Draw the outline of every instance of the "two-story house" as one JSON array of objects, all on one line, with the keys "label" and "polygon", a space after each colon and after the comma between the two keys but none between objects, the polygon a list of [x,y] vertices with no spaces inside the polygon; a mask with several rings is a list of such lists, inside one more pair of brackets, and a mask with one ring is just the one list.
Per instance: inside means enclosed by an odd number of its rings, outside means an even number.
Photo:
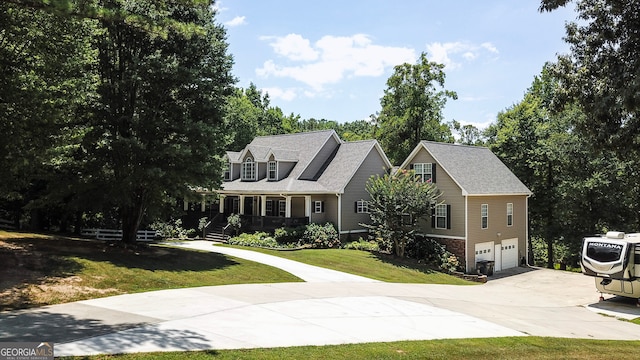
[{"label": "two-story house", "polygon": [[421,181],[431,181],[441,190],[441,195],[429,221],[425,221],[421,226],[424,235],[438,240],[463,261],[467,272],[473,272],[476,268],[476,263],[483,260],[494,261],[496,271],[517,266],[527,258],[528,234],[528,199],[532,193],[488,148],[426,141],[422,141],[414,149],[398,170],[414,170]]},{"label": "two-story house", "polygon": [[225,218],[232,213],[240,214],[251,230],[272,230],[279,227],[332,222],[342,236],[352,233],[367,232],[360,224],[371,222],[365,200],[369,197],[365,187],[366,182],[372,175],[385,173],[391,170],[391,164],[376,140],[348,142],[341,140],[334,130],[257,137],[240,152],[227,152],[225,156],[227,164],[221,189],[216,190],[220,197],[219,211]]}]

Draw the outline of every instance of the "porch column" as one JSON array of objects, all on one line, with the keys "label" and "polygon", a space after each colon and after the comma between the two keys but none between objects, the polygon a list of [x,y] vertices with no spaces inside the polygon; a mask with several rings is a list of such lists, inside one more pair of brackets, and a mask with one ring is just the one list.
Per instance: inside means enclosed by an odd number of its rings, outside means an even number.
[{"label": "porch column", "polygon": [[203,194],[202,196],[201,205],[201,212],[205,212],[206,210],[206,195]]},{"label": "porch column", "polygon": [[266,202],[267,196],[265,195],[261,195],[260,200],[261,198],[261,202],[260,206],[261,210],[260,211],[260,215],[261,217],[265,217],[266,215]]},{"label": "porch column", "polygon": [[184,211],[188,211],[189,209],[189,203],[185,200],[183,200],[183,209]]},{"label": "porch column", "polygon": [[311,200],[311,196],[305,196],[305,218],[306,216],[309,220],[309,223],[311,223],[312,204]]},{"label": "porch column", "polygon": [[291,216],[291,196],[286,196],[285,198],[286,202],[286,206],[285,215],[286,218],[290,218]]},{"label": "porch column", "polygon": [[245,196],[243,195],[239,195],[239,213],[240,215],[244,215],[244,204]]},{"label": "porch column", "polygon": [[226,196],[227,195],[219,195],[219,213],[224,213],[224,204]]}]

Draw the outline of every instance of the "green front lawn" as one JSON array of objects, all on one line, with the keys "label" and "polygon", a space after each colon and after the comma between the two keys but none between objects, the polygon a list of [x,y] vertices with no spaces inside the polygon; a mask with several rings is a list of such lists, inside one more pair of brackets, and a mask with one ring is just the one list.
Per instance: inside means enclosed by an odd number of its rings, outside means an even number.
[{"label": "green front lawn", "polygon": [[319,347],[313,346],[282,348],[238,350],[215,350],[196,352],[146,353],[110,356],[72,357],[64,359],[146,360],[150,359],[167,360],[190,359],[194,360],[215,359],[260,359],[264,360],[277,359],[303,359],[307,360],[322,359],[440,359],[452,360],[461,359],[504,359],[508,360],[519,359],[525,360],[534,359],[573,359],[577,360],[592,359],[640,359],[640,341],[601,341],[597,340],[536,337],[510,337],[508,338],[466,339],[357,344]]},{"label": "green front lawn", "polygon": [[219,254],[151,245],[128,250],[102,241],[36,234],[0,231],[0,307],[0,311],[5,310],[48,305],[120,294],[167,289],[219,285],[257,283],[298,282],[302,280],[282,270],[258,263]]},{"label": "green front lawn", "polygon": [[447,284],[458,285],[468,285],[476,283],[463,280],[453,276],[432,270],[413,261],[398,259],[387,255],[371,253],[366,251],[339,249],[310,249],[290,251],[280,251],[249,247],[231,246],[237,248],[246,249],[293,260],[308,264],[362,276],[386,282],[409,283]]}]

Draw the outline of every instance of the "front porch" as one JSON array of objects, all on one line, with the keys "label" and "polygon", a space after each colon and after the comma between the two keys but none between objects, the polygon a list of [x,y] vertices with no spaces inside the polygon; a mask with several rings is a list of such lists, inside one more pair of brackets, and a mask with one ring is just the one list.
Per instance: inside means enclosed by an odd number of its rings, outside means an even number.
[{"label": "front porch", "polygon": [[293,196],[279,195],[262,195],[220,194],[219,213],[224,215],[220,217],[222,221],[226,221],[227,217],[232,214],[240,214],[245,231],[272,231],[281,227],[295,227],[309,224],[311,222],[312,204],[310,195]]},{"label": "front porch", "polygon": [[242,224],[245,229],[251,231],[272,231],[278,228],[285,227],[295,227],[307,225],[309,224],[309,218],[305,217],[291,217],[289,218],[277,216],[259,216],[241,215]]}]

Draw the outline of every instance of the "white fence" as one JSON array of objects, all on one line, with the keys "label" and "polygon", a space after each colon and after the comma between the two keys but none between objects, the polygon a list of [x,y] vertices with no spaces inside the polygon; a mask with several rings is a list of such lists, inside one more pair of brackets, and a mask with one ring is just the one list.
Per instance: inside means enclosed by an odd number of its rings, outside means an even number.
[{"label": "white fence", "polygon": [[0,219],[0,229],[15,229],[15,224],[13,221],[2,219]]},{"label": "white fence", "polygon": [[[100,229],[82,229],[81,235],[95,238],[101,240],[107,240],[111,241],[116,240],[122,240],[122,230]],[[156,230],[140,230],[137,234],[137,241],[153,241],[156,236]]]}]

